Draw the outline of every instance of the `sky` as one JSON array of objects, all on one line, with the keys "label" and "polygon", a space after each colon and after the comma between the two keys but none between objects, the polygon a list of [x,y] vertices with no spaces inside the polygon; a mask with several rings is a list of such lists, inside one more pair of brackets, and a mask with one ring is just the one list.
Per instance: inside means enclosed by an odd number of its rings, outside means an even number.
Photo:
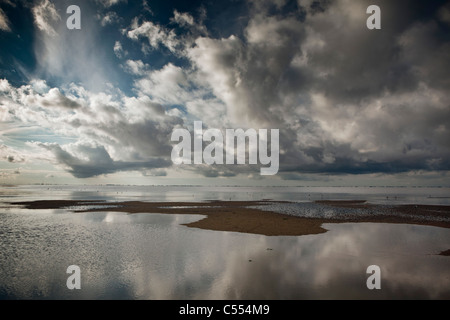
[{"label": "sky", "polygon": [[[379,0],[229,0],[225,1],[39,0],[0,0],[0,184],[32,184],[36,183],[95,184],[310,185],[404,185],[449,186],[450,152],[450,5],[447,1]],[[170,138],[175,128],[186,128],[192,133],[194,121],[202,121],[204,129],[279,129],[279,169],[276,175],[260,176],[261,165],[209,164],[174,165],[170,156],[175,143]],[[377,4],[381,12],[381,29],[368,29],[366,8]],[[71,4],[80,7],[80,29],[68,29],[66,21],[72,16],[66,10]]]}]

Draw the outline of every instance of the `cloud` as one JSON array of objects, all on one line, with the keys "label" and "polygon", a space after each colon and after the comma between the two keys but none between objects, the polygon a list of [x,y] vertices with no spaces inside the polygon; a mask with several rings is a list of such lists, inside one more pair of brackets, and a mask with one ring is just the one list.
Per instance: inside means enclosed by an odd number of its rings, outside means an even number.
[{"label": "cloud", "polygon": [[173,16],[170,20],[172,24],[178,25],[183,31],[176,32],[175,29],[171,28],[149,21],[143,21],[140,23],[138,18],[133,19],[132,23],[129,28],[124,30],[128,38],[138,42],[141,38],[147,40],[151,50],[157,50],[162,48],[166,48],[173,54],[177,56],[184,56],[186,48],[190,47],[194,42],[197,37],[208,34],[208,32],[202,21],[206,16],[203,10],[199,22],[196,22],[193,16],[188,13],[181,13],[174,9]]},{"label": "cloud", "polygon": [[190,14],[185,12],[183,13],[178,12],[180,11],[174,10],[172,19],[170,20],[174,23],[175,23],[181,27],[188,29],[191,33],[196,34],[196,36],[203,35],[207,35],[208,33],[207,29],[204,25],[202,20],[207,17],[206,16],[206,12],[205,11],[201,11],[200,21],[199,22],[195,21],[194,17]]},{"label": "cloud", "polygon": [[82,159],[62,149],[59,145],[55,144],[39,143],[37,145],[52,152],[58,162],[68,167],[68,171],[76,177],[79,178],[87,178],[121,171],[125,171],[147,169],[166,167],[170,166],[171,162],[161,158],[157,158],[140,162],[134,162],[114,161],[110,156],[104,147],[100,146],[95,147],[81,144],[74,146],[74,150],[78,156],[79,155],[86,159]]},{"label": "cloud", "polygon": [[255,21],[251,21],[247,30],[247,37],[244,41],[234,35],[224,39],[214,39],[203,37],[197,39],[193,48],[188,49],[188,56],[201,73],[201,77],[211,88],[215,96],[225,102],[229,118],[236,124],[257,127],[278,123],[277,114],[273,108],[281,104],[278,91],[280,83],[298,49],[297,44],[301,42],[303,29],[299,22],[294,19],[285,19],[269,17],[264,18],[258,17]]},{"label": "cloud", "polygon": [[[15,130],[15,136],[28,142],[28,147],[24,144],[23,149],[28,155],[29,159],[53,160],[55,164],[63,165],[73,176],[81,178],[129,170],[148,170],[169,167],[172,163],[170,159],[171,147],[170,137],[174,127],[183,124],[182,118],[166,114],[164,107],[146,96],[133,97],[109,95],[105,93],[93,93],[80,86],[73,85],[69,90],[71,94],[57,88],[51,88],[39,94],[35,88],[42,88],[45,83],[34,79],[33,83],[38,85],[26,85],[16,88],[5,81],[1,83],[4,91],[0,98],[0,103],[5,108],[4,113],[11,115],[10,123],[20,123],[22,127],[38,128],[55,136],[58,141],[77,141],[66,143],[40,141],[40,136],[23,132],[24,136],[20,138],[22,130]],[[1,146],[1,158],[11,162],[22,162],[26,157],[6,146]],[[49,152],[50,154],[33,150],[37,147]],[[8,131],[2,131],[0,135],[8,136]]]},{"label": "cloud", "polygon": [[96,2],[97,2],[103,6],[107,8],[108,8],[112,6],[116,5],[120,3],[127,3],[127,0],[96,0]]},{"label": "cloud", "polygon": [[[366,1],[351,5],[344,0],[332,2],[312,2],[285,12],[285,2],[252,2],[250,18],[241,38],[234,35],[224,38],[199,37],[186,53],[197,70],[197,79],[226,105],[228,119],[236,126],[270,127],[280,128],[282,150],[280,171],[291,172],[345,173],[400,172],[415,170],[449,169],[450,148],[444,137],[449,126],[449,107],[447,103],[450,84],[444,73],[449,67],[450,58],[442,53],[448,51],[449,42],[442,41],[442,30],[434,21],[414,23],[406,19],[385,25],[380,33],[371,33],[364,27],[366,16],[361,14],[370,3]],[[398,4],[383,2],[383,12],[396,13],[401,9]]]},{"label": "cloud", "polygon": [[181,26],[192,26],[195,24],[194,19],[191,14],[185,13],[181,13],[176,10],[174,12],[174,16],[171,20],[177,23]]},{"label": "cloud", "polygon": [[150,7],[150,5],[149,5],[147,0],[142,0],[142,6],[144,11],[150,13],[152,15],[154,14]]},{"label": "cloud", "polygon": [[4,11],[0,8],[0,30],[4,31],[9,32],[11,31],[10,24],[9,20]]},{"label": "cloud", "polygon": [[195,173],[207,178],[224,178],[235,177],[240,174],[246,176],[250,176],[254,173],[256,178],[259,176],[259,168],[246,165],[233,166],[219,165],[210,165],[203,164],[194,166],[188,166],[182,165],[176,168],[184,171],[191,172]]},{"label": "cloud", "polygon": [[72,110],[77,109],[81,107],[81,105],[75,101],[69,98],[68,98],[61,93],[58,88],[53,88],[48,91],[48,93],[41,96],[37,99],[38,103],[45,107],[57,107],[66,108]]},{"label": "cloud", "polygon": [[182,68],[169,63],[159,70],[148,71],[145,76],[139,79],[135,83],[135,87],[142,93],[153,97],[158,103],[171,105],[176,104],[183,104],[194,98],[196,93],[192,90],[193,84],[189,80],[186,71]]},{"label": "cloud", "polygon": [[118,59],[122,58],[128,54],[128,52],[124,50],[122,45],[120,41],[116,41],[113,48],[114,53]]},{"label": "cloud", "polygon": [[30,81],[30,85],[32,86],[33,90],[37,92],[38,93],[43,94],[47,93],[50,89],[45,80],[39,79],[34,79]]},{"label": "cloud", "polygon": [[21,163],[25,162],[25,157],[15,150],[3,144],[0,144],[0,159],[3,159],[10,163]]},{"label": "cloud", "polygon": [[2,2],[12,7],[16,7],[16,4],[10,0],[2,0]]},{"label": "cloud", "polygon": [[[98,20],[82,23],[91,32],[71,35],[58,24],[53,5],[45,0],[36,3],[33,9],[40,41],[36,42],[36,55],[39,66],[35,79],[16,88],[6,80],[0,80],[0,118],[6,122],[41,128],[58,137],[50,141],[39,141],[39,146],[76,177],[85,177],[125,170],[138,170],[146,174],[162,174],[170,163],[170,134],[176,126],[190,127],[194,120],[202,120],[206,128],[280,128],[280,177],[284,179],[311,179],[314,173],[337,175],[351,174],[429,172],[450,170],[450,108],[449,102],[450,82],[446,71],[450,69],[449,44],[447,35],[448,6],[439,1],[404,6],[398,2],[379,0],[383,17],[381,30],[367,30],[366,24],[368,0],[304,1],[248,1],[246,9],[209,13],[206,20],[206,10],[183,12],[174,9],[165,26],[156,18],[149,22],[140,14],[117,37],[105,41]],[[260,170],[251,166],[189,166],[182,169],[210,177],[250,176]],[[131,90],[125,94],[112,80],[117,66]],[[39,78],[40,72],[63,78],[51,87]],[[241,22],[230,28],[222,26],[224,18],[231,14]],[[123,60],[117,65],[110,65],[102,52],[108,52]],[[105,8],[105,25],[119,17]],[[102,1],[96,3],[108,8],[119,1]]]},{"label": "cloud", "polygon": [[[100,91],[104,90],[112,83],[117,85],[123,81],[118,75],[117,69],[111,56],[111,40],[102,34],[106,28],[102,28],[97,18],[98,9],[95,2],[83,0],[79,4],[82,10],[81,30],[68,30],[65,21],[66,17],[65,12],[67,8],[63,2],[51,2],[47,0],[43,0],[35,3],[32,9],[36,26],[33,44],[36,61],[36,66],[32,73],[34,78],[49,79],[59,84],[81,83],[90,90]],[[125,56],[127,52],[116,50],[116,54]],[[62,22],[58,12],[62,12]]]},{"label": "cloud", "polygon": [[144,75],[146,70],[147,68],[148,70],[149,66],[148,64],[144,64],[141,60],[127,60],[123,66],[124,70],[130,74],[139,76],[140,75]]},{"label": "cloud", "polygon": [[42,0],[36,5],[32,8],[32,12],[36,26],[42,31],[46,33],[51,36],[55,36],[57,34],[52,24],[62,19],[61,18],[56,9],[53,3],[48,0]]},{"label": "cloud", "polygon": [[8,80],[6,79],[0,79],[0,91],[3,92],[9,92],[11,89],[11,85],[10,85]]},{"label": "cloud", "polygon": [[167,176],[167,171],[163,169],[153,169],[151,170],[142,172],[144,176],[161,177]]},{"label": "cloud", "polygon": [[438,15],[440,20],[448,24],[450,24],[450,6],[447,2],[447,4],[443,6],[439,9]]},{"label": "cloud", "polygon": [[118,23],[121,19],[116,12],[112,11],[111,11],[104,14],[97,14],[97,18],[100,22],[101,26],[105,27],[105,26]]},{"label": "cloud", "polygon": [[143,37],[147,39],[150,46],[154,49],[158,49],[162,46],[164,46],[172,52],[176,52],[179,45],[179,41],[177,40],[175,32],[164,27],[156,24],[150,21],[145,21],[139,24],[138,19],[135,19],[132,24],[130,30],[127,31],[127,37],[133,40],[137,40]]}]

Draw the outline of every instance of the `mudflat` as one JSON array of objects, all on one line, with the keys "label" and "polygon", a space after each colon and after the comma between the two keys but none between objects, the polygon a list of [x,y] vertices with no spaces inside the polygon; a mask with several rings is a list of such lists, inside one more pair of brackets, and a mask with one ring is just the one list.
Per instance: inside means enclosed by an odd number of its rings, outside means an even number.
[{"label": "mudflat", "polygon": [[[203,202],[153,202],[135,201],[113,202],[77,200],[43,200],[37,201],[10,203],[16,205],[20,205],[30,209],[61,209],[66,208],[75,212],[95,212],[101,211],[133,213],[187,214],[205,215],[205,218],[185,225],[189,227],[211,230],[249,233],[270,236],[295,236],[324,233],[328,231],[321,226],[325,223],[361,222],[398,223],[426,225],[449,228],[450,206],[428,205],[405,205],[393,206],[388,209],[383,208],[382,213],[371,216],[352,217],[347,219],[340,219],[308,218],[289,215],[263,210],[253,206],[263,206],[270,203],[279,203],[279,201],[219,201],[215,200]],[[370,208],[376,212],[378,206],[362,200],[346,201],[317,201],[316,203],[323,206],[345,208]],[[427,217],[434,217],[430,221]]]}]

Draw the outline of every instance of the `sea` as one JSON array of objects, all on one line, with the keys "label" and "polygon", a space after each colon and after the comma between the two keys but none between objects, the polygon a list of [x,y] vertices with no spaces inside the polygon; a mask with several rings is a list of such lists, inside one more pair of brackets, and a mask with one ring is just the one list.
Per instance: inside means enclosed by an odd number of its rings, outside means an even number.
[{"label": "sea", "polygon": [[[437,227],[403,224],[371,223],[327,223],[322,226],[328,231],[322,234],[299,236],[270,236],[189,228],[183,224],[203,219],[204,215],[172,215],[149,213],[130,214],[108,211],[80,213],[65,209],[29,210],[13,202],[40,200],[102,200],[113,203],[119,201],[195,202],[213,200],[233,201],[242,200],[260,200],[289,201],[284,205],[277,205],[276,210],[286,214],[300,214],[317,200],[363,200],[383,206],[410,204],[450,205],[450,189],[442,187],[288,187],[84,185],[22,185],[0,187],[0,299],[72,300],[85,299],[151,300],[244,299],[260,300],[337,299],[450,299],[450,257],[438,254],[450,248],[450,229]],[[369,266],[379,266],[378,281],[380,288],[370,288],[369,282],[374,279]],[[78,266],[79,288],[70,288],[69,282],[74,279],[70,266]],[[313,217],[318,212],[309,210]]]}]

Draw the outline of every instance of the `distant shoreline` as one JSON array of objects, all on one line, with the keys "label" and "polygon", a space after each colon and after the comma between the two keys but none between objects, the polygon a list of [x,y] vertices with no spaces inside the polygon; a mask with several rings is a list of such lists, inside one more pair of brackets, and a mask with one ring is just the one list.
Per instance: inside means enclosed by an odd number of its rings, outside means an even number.
[{"label": "distant shoreline", "polygon": [[[210,230],[247,233],[271,236],[297,236],[323,233],[328,231],[321,226],[325,223],[363,222],[386,223],[393,223],[423,225],[450,228],[448,220],[450,216],[450,206],[436,205],[402,205],[392,206],[388,211],[384,208],[382,213],[371,216],[354,217],[342,219],[326,218],[310,218],[294,216],[260,209],[253,206],[262,206],[273,203],[283,203],[283,201],[219,201],[215,200],[204,202],[146,202],[138,201],[110,202],[90,200],[40,200],[42,201],[18,202],[11,202],[12,205],[21,205],[28,209],[66,209],[76,212],[123,212],[131,214],[136,213],[185,214],[205,215],[205,218],[185,225],[189,227]],[[376,212],[378,206],[362,200],[346,200],[338,201],[322,200],[314,203],[324,206],[340,208],[370,208]],[[422,219],[424,217],[433,217],[433,220]]]}]

